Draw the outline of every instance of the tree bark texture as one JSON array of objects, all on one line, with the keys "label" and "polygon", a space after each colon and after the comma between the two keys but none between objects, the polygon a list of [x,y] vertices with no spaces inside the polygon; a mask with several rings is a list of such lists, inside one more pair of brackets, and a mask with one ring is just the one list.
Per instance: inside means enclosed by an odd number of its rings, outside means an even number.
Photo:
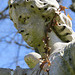
[{"label": "tree bark texture", "polygon": [[20,68],[18,65],[15,70],[9,69],[0,68],[0,75],[75,75],[75,41],[74,41],[72,42],[67,46],[65,47],[64,52],[64,56],[61,56],[63,55],[59,52],[61,51],[55,50],[57,51],[53,53],[50,57],[51,58],[53,58],[52,61],[49,71],[50,72],[46,72],[42,70],[41,71],[39,64],[38,64],[32,69],[26,69]]},{"label": "tree bark texture", "polygon": [[[75,33],[72,29],[72,23],[70,17],[66,16],[65,14],[65,10],[66,8],[62,6],[60,6],[56,0],[42,0],[44,1],[36,0],[9,0],[9,4],[10,10],[9,8],[10,19],[13,21],[14,25],[17,29],[20,34],[22,34],[24,41],[30,46],[34,48],[36,52],[35,53],[31,53],[26,56],[25,55],[25,60],[29,67],[34,69],[27,69],[29,70],[22,69],[19,67],[14,71],[14,75],[46,75],[75,75],[75,43]],[[48,56],[49,58],[50,63],[51,63],[49,67],[47,62],[43,65],[43,67],[48,66],[45,68],[40,68],[40,64],[43,63],[39,60],[40,56],[42,58],[47,58],[47,52],[45,49],[46,44],[49,47],[47,48],[51,48],[49,52],[48,52],[50,55]],[[43,39],[47,40],[43,42]],[[64,13],[61,12],[63,9]],[[49,40],[46,38],[50,38]]]}]

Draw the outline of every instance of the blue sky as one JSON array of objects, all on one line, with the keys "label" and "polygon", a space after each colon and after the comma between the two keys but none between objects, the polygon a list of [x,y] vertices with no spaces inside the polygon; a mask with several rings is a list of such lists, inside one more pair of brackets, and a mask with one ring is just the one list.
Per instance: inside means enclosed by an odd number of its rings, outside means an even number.
[{"label": "blue sky", "polygon": [[[71,15],[72,21],[72,27],[75,32],[75,19],[74,15],[75,17],[75,12],[73,12],[69,9],[68,8],[66,11],[67,15],[69,12],[70,17]],[[62,5],[67,7],[70,8],[69,7],[72,3],[72,1],[70,0],[63,0],[63,1]]]},{"label": "blue sky", "polygon": [[[10,41],[11,39],[7,37],[4,39],[1,40],[3,41],[0,40],[0,66],[2,69],[2,67],[4,68],[8,68],[15,69],[16,65],[16,57],[19,46],[15,44],[14,45],[14,40],[10,43],[4,42],[6,41]],[[8,18],[9,19],[0,20],[0,39],[3,37],[6,37],[4,36],[8,35],[10,35],[8,36],[12,38],[15,34],[17,30],[15,28],[12,21]],[[26,64],[24,60],[24,56],[31,52],[33,52],[33,50],[25,48],[26,47],[21,46],[20,49],[19,57],[18,61],[19,59],[18,65],[24,68],[28,68],[28,66]],[[74,15],[75,17],[75,13],[70,10],[71,9],[69,9],[65,11],[68,13],[69,13],[72,18],[73,28],[74,32],[75,30],[75,20],[74,22],[75,18]],[[8,4],[8,0],[0,0],[0,11],[2,11]],[[71,4],[72,3],[71,0],[63,0],[62,5],[67,6],[65,7],[69,7]],[[16,34],[15,41],[18,41],[18,39],[20,43],[21,41],[22,36],[19,34],[17,36]],[[23,43],[27,45],[24,41]],[[8,12],[9,11],[5,12],[8,13]]]},{"label": "blue sky", "polygon": [[[13,43],[8,43],[4,41],[8,41],[12,40],[8,37],[12,37],[11,38],[15,35],[17,30],[16,29],[14,26],[12,21],[8,18],[9,19],[0,20],[0,37],[1,41],[0,39],[0,67],[3,68],[8,68],[15,69],[16,65],[16,60],[17,62],[16,57],[19,46],[14,43],[14,41],[11,42]],[[28,66],[26,64],[24,60],[24,56],[29,53],[34,51],[30,50],[32,49],[28,49],[22,46],[20,48],[19,58],[18,61],[19,59],[18,65],[24,68],[28,68]],[[2,11],[8,4],[8,0],[0,0],[0,11]],[[15,41],[21,42],[21,39],[22,37],[19,33],[17,36],[16,34]],[[8,35],[10,36],[3,39],[1,39],[1,37],[2,38],[6,36]],[[24,41],[23,43],[27,45]],[[8,12],[9,11],[5,12],[8,13]]]}]

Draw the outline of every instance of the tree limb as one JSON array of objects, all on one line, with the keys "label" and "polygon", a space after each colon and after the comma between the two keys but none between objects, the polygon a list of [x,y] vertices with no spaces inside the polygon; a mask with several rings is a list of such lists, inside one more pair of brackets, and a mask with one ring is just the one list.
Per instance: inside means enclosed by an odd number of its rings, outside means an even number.
[{"label": "tree limb", "polygon": [[[19,33],[21,33],[25,41],[32,47],[37,48],[37,52],[40,53],[41,57],[46,59],[47,57],[48,56],[49,60],[51,64],[49,68],[47,61],[42,67],[41,69],[40,64],[44,64],[41,62],[44,60],[40,61],[39,58],[40,56],[35,54],[31,54],[31,56],[28,55],[25,59],[30,68],[34,66],[34,64],[36,65],[33,69],[29,69],[26,73],[28,74],[26,75],[73,75],[75,74],[74,69],[75,68],[74,65],[75,65],[74,60],[75,55],[72,53],[74,53],[75,45],[75,34],[73,30],[72,29],[72,24],[70,18],[65,15],[65,14],[61,12],[62,10],[65,11],[65,7],[60,7],[56,0],[46,0],[46,2],[41,1],[39,0],[31,1],[27,1],[21,0],[13,1],[9,0],[9,8],[10,6],[9,14],[10,12],[10,17],[14,23],[16,28],[18,29]],[[49,46],[51,48],[49,52],[50,56],[47,54]],[[43,41],[44,38],[47,41]],[[36,60],[40,63],[38,63],[34,60]],[[44,47],[48,46],[47,49]],[[46,64],[46,66],[48,67],[44,68]],[[50,40],[47,39],[50,38]],[[73,64],[72,62],[73,60]],[[20,74],[19,72],[18,74]],[[49,72],[48,70],[49,69]]]}]

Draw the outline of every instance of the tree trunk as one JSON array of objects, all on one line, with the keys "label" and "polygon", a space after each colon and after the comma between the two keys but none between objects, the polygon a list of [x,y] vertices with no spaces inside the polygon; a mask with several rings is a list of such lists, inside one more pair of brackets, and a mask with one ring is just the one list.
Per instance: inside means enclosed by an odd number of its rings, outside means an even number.
[{"label": "tree trunk", "polygon": [[[0,68],[0,75],[75,75],[75,41],[72,42],[67,45],[69,46],[65,46],[64,50],[63,47],[60,51],[56,50],[56,51],[52,53],[50,57],[52,62],[50,68],[49,67],[49,72],[46,72],[40,69],[40,65],[38,64],[32,69],[26,69],[20,68],[18,65],[15,70],[10,69],[6,69]],[[63,54],[64,52],[64,56]]]},{"label": "tree trunk", "polygon": [[[74,56],[75,50],[75,33],[72,29],[72,24],[70,18],[65,15],[65,10],[63,6],[59,6],[59,5],[56,0],[47,0],[43,1],[37,0],[9,0],[9,4],[10,10],[9,9],[10,18],[14,23],[14,24],[17,29],[19,33],[21,33],[25,41],[32,47],[36,48],[37,52],[41,54],[39,55],[35,53],[30,54],[25,57],[25,61],[26,61],[30,68],[34,68],[33,69],[29,69],[25,71],[19,67],[14,71],[14,75],[75,75],[75,54]],[[40,68],[40,63],[41,63],[39,59],[41,57],[47,58],[47,53],[44,47],[45,47],[47,43],[49,49],[50,46],[52,51],[48,52],[50,54],[49,59],[49,60],[51,64],[50,66],[47,65],[48,66],[47,69],[43,68]],[[46,42],[44,45],[43,40],[45,38]],[[64,13],[60,12],[62,11],[63,8]],[[47,40],[47,38],[50,38],[50,40]],[[43,64],[45,65],[47,64]],[[49,68],[49,72],[48,70]]]}]

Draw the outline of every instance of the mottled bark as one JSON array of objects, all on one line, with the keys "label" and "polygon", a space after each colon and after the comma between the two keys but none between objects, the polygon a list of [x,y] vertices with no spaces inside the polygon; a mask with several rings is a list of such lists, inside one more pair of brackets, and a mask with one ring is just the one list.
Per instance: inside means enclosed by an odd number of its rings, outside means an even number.
[{"label": "mottled bark", "polygon": [[[46,0],[42,1],[38,0],[9,0],[9,4],[10,10],[9,9],[10,18],[14,23],[15,27],[17,28],[18,32],[22,34],[24,41],[30,45],[32,47],[36,48],[36,49],[38,53],[32,53],[25,56],[25,60],[29,67],[34,69],[29,69],[26,71],[25,72],[26,74],[24,75],[74,75],[75,73],[75,54],[74,56],[75,50],[75,33],[72,29],[72,24],[70,18],[65,15],[65,14],[61,12],[61,9],[58,3],[56,0]],[[49,47],[47,47],[52,49],[49,51],[50,57],[49,55],[49,59],[51,63],[50,67],[48,66],[49,71],[46,71],[45,68],[40,68],[40,63],[42,62],[38,59],[41,57],[47,58],[47,51],[45,49],[46,44],[48,44]],[[23,70],[20,68],[19,68],[14,71],[15,73],[13,74],[18,75],[24,74],[24,70]],[[46,36],[46,39],[47,43],[44,43],[43,40]],[[48,41],[47,38],[50,38]],[[39,52],[40,54],[39,56],[38,54]],[[62,5],[61,7],[63,7]]]},{"label": "mottled bark", "polygon": [[[17,65],[16,70],[8,69],[6,69],[0,68],[0,75],[75,75],[75,40],[73,41],[66,46],[65,46],[64,50],[63,48],[58,51],[57,49],[52,53],[50,57],[52,62],[50,67],[49,72],[44,72],[46,71],[41,70],[39,64],[38,64],[32,69],[25,69],[21,68],[18,66]],[[63,54],[64,52],[64,56]]]}]

